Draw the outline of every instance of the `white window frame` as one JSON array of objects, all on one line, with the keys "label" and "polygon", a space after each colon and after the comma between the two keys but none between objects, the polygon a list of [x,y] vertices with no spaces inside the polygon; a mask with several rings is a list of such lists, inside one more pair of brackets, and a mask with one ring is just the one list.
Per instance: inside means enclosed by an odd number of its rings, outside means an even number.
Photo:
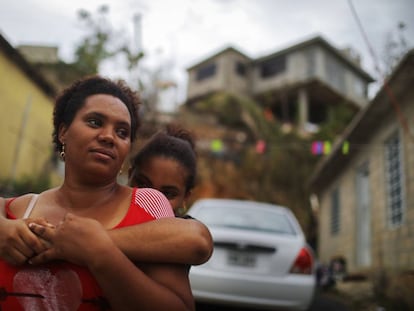
[{"label": "white window frame", "polygon": [[[384,143],[385,171],[386,195],[387,204],[386,217],[387,223],[389,228],[395,228],[400,226],[404,223],[406,211],[405,205],[404,176],[403,146],[400,132],[398,131],[393,132]],[[396,145],[397,149],[392,149],[392,144]]]}]

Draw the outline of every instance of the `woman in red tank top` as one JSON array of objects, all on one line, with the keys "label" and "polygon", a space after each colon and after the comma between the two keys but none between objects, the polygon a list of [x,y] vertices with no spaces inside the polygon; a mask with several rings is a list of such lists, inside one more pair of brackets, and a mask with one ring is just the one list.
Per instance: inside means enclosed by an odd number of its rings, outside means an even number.
[{"label": "woman in red tank top", "polygon": [[[135,138],[139,123],[138,114],[138,98],[125,84],[94,76],[76,82],[59,96],[55,105],[53,138],[55,146],[65,163],[65,176],[63,185],[40,193],[30,212],[29,228],[45,242],[47,249],[24,265],[15,267],[2,260],[0,266],[0,308],[6,310],[194,310],[194,304],[188,279],[188,270],[186,266],[167,264],[135,264],[127,258],[108,233],[109,229],[132,225],[160,218],[172,217],[173,213],[167,199],[157,190],[135,189],[116,183],[117,176]],[[33,196],[29,194],[16,198],[7,205],[9,218],[22,218]],[[21,249],[21,255],[28,258],[32,256],[27,249]],[[45,258],[56,260],[39,265],[34,263],[43,262]]]}]

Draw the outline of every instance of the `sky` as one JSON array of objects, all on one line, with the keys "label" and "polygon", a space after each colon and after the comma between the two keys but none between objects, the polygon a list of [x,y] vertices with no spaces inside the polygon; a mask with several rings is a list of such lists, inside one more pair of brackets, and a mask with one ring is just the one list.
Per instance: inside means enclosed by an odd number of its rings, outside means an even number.
[{"label": "sky", "polygon": [[[414,0],[226,0],[86,0],[20,0],[16,1],[0,0],[0,33],[14,46],[28,44],[58,46],[60,59],[68,62],[72,61],[75,47],[88,32],[82,26],[76,14],[80,8],[95,14],[99,6],[106,4],[109,8],[108,17],[112,27],[135,48],[140,41],[140,45],[146,56],[141,64],[145,69],[161,71],[164,79],[175,81],[178,86],[175,96],[178,102],[184,101],[185,97],[187,75],[185,69],[229,46],[233,46],[252,58],[257,58],[319,35],[338,48],[351,48],[361,56],[363,69],[376,78],[379,75],[374,66],[383,56],[387,36],[398,34],[398,22],[406,24],[403,33],[409,47],[414,47]],[[130,79],[124,65],[118,60],[105,62],[101,69],[102,74],[116,78]],[[138,13],[141,17],[141,28],[139,37],[134,29],[133,19]],[[362,33],[351,7],[353,7],[362,26]]]}]

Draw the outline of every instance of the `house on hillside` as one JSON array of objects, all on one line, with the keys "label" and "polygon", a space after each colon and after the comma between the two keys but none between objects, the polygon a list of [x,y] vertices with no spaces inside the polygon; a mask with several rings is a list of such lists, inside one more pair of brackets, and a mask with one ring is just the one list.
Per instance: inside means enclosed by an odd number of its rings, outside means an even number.
[{"label": "house on hillside", "polygon": [[250,65],[253,60],[233,47],[229,47],[187,69],[188,74],[187,103],[192,103],[198,99],[209,95],[221,91],[248,96],[251,94],[251,88],[249,76],[250,74]]},{"label": "house on hillside", "polygon": [[[345,258],[349,272],[366,272],[414,270],[414,109],[414,50],[410,50],[389,77],[387,84],[380,90],[372,101],[356,116],[332,149],[331,153],[323,158],[317,166],[310,180],[310,186],[317,195],[319,203],[319,227],[318,256],[321,261],[327,263],[333,258],[338,257]],[[343,153],[341,147],[345,141],[349,143],[349,152]]]},{"label": "house on hillside", "polygon": [[47,64],[55,64],[59,62],[58,51],[58,46],[29,45],[20,45],[16,48],[22,55],[27,60],[31,63],[36,64],[40,63]]},{"label": "house on hillside", "polygon": [[58,53],[59,51],[57,46],[31,45],[18,45],[16,48],[21,55],[29,62],[32,67],[42,74],[42,75],[47,81],[50,84],[58,91],[60,91],[72,84],[72,82],[86,75],[86,73],[79,69],[79,67],[72,63],[64,63],[59,57]]},{"label": "house on hillside", "polygon": [[259,58],[253,59],[232,47],[227,48],[215,54],[188,68],[187,104],[190,105],[202,98],[216,92],[226,92],[253,98],[262,104],[264,108],[269,108],[273,115],[282,123],[294,124],[301,129],[308,129],[312,126],[327,122],[332,115],[332,110],[339,105],[347,105],[354,111],[361,109],[367,104],[367,87],[374,79],[361,68],[358,57],[350,50],[338,50],[321,37],[317,36],[311,39]]},{"label": "house on hillside", "polygon": [[[38,71],[34,69],[16,49],[0,34],[0,90],[0,108],[2,112],[0,116],[0,182],[4,183],[7,180],[19,180],[28,176],[35,177],[43,174],[49,168],[52,157],[52,126],[53,100],[56,90]],[[59,178],[52,169],[51,176],[57,182]]]}]

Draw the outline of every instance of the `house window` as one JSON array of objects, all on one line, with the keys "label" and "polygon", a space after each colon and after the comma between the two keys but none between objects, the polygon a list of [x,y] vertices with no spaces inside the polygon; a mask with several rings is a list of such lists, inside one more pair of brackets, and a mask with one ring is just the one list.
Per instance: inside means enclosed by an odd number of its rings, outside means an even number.
[{"label": "house window", "polygon": [[209,78],[215,75],[216,71],[216,65],[215,63],[211,63],[211,64],[206,65],[198,69],[196,75],[196,79],[199,81]]},{"label": "house window", "polygon": [[385,163],[386,167],[387,211],[388,224],[392,227],[394,227],[402,224],[404,216],[403,187],[403,175],[401,143],[399,133],[395,132],[385,143]]},{"label": "house window", "polygon": [[336,234],[339,232],[340,228],[340,201],[339,190],[337,187],[331,194],[331,232],[332,234]]},{"label": "house window", "polygon": [[235,65],[235,70],[238,75],[242,76],[246,76],[246,65],[243,63],[239,61],[237,61]]},{"label": "house window", "polygon": [[260,73],[262,78],[265,78],[276,75],[286,70],[286,59],[285,55],[280,55],[282,56],[275,57],[268,60],[264,61],[260,64]]}]

